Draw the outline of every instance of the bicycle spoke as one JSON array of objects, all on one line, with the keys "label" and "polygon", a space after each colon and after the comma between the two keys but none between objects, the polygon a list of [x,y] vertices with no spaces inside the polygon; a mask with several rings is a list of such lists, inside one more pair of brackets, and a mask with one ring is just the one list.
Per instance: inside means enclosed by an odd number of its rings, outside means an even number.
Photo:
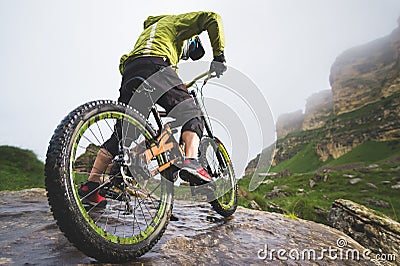
[{"label": "bicycle spoke", "polygon": [[[149,197],[151,197],[150,193],[152,193],[161,185],[159,184],[154,190],[149,193],[148,194]],[[138,204],[141,204],[142,200],[141,202]]]},{"label": "bicycle spoke", "polygon": [[[139,224],[137,220],[136,214],[136,210],[134,208],[134,222],[135,220],[138,226],[139,232],[141,232],[141,229]],[[135,197],[135,207],[137,204],[137,197]],[[133,225],[134,227],[134,224]]]},{"label": "bicycle spoke", "polygon": [[94,133],[92,129],[91,128],[90,126],[89,129],[89,130],[95,138],[99,144],[100,145],[102,145],[102,141],[101,143],[100,141]]},{"label": "bicycle spoke", "polygon": [[81,145],[78,145],[78,147],[86,151],[86,152],[97,153],[98,151],[94,149],[88,149],[88,147],[85,147]]},{"label": "bicycle spoke", "polygon": [[[118,224],[116,223],[115,222],[114,230],[114,234],[116,234]],[[120,211],[118,210],[117,220],[119,220],[120,215]],[[121,209],[122,202],[121,200],[119,204],[120,204],[119,208],[120,207],[119,209]]]},{"label": "bicycle spoke", "polygon": [[[104,226],[104,230],[106,230],[108,224],[109,216],[106,216],[106,221]],[[99,221],[103,216],[106,211],[106,208],[100,217],[99,215],[99,218],[95,221],[96,225],[98,221],[99,223]],[[117,199],[122,196],[122,193],[120,193],[116,199]]]},{"label": "bicycle spoke", "polygon": [[146,221],[146,226],[148,226],[147,219],[145,217],[142,206],[140,203],[139,205],[142,212],[142,214],[144,217],[145,223]]},{"label": "bicycle spoke", "polygon": [[105,141],[105,140],[103,136],[102,132],[99,126],[99,123],[96,123],[98,130],[101,136],[102,142],[103,144]]},{"label": "bicycle spoke", "polygon": [[85,135],[81,136],[86,139],[90,144],[97,145]]},{"label": "bicycle spoke", "polygon": [[[120,137],[119,139],[117,132],[116,134],[115,130],[112,129],[107,120],[104,120],[112,133],[112,135],[114,135],[118,141],[119,143],[120,141]],[[115,126],[117,122],[114,123],[114,129],[115,127]]]}]

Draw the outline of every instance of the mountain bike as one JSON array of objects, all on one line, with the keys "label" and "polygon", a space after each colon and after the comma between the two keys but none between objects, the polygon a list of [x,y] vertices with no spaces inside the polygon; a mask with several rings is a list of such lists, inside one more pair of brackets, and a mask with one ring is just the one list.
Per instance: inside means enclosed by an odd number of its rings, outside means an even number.
[{"label": "mountain bike", "polygon": [[[184,182],[179,174],[179,164],[184,158],[183,148],[174,136],[178,131],[172,122],[166,122],[166,113],[158,109],[156,103],[151,106],[150,116],[146,118],[131,106],[110,100],[101,100],[85,103],[68,114],[57,127],[52,137],[48,148],[45,167],[45,181],[48,199],[53,215],[62,232],[76,247],[87,255],[103,262],[123,262],[135,259],[149,251],[158,241],[166,229],[172,213],[174,194],[181,190],[189,189],[192,196],[202,198],[208,201],[216,212],[225,217],[231,216],[237,208],[237,186],[232,162],[225,146],[213,133],[212,126],[204,106],[203,87],[212,76],[209,71],[196,77],[185,86],[202,112],[206,131],[200,142],[199,151],[199,161],[213,179],[211,183],[203,185]],[[107,199],[107,205],[102,208],[85,203],[78,193],[79,185],[87,180],[95,157],[104,141],[113,134],[116,123],[123,123],[123,132],[119,147],[119,152],[102,176],[102,181],[99,193]],[[143,93],[148,93],[150,98],[152,87],[144,82],[146,88]],[[151,118],[157,124],[156,128],[149,122]]]}]

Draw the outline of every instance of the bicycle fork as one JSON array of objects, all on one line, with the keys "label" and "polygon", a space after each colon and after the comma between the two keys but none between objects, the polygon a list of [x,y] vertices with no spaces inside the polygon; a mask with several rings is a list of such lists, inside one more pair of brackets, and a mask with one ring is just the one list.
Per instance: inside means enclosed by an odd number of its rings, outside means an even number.
[{"label": "bicycle fork", "polygon": [[[214,137],[211,126],[209,122],[206,118],[206,113],[203,106],[201,105],[200,104],[197,94],[195,90],[193,90],[189,92],[192,96],[195,102],[195,103],[199,108],[201,112],[201,119],[203,120],[205,128],[206,131],[208,136],[213,139],[214,139]],[[226,169],[227,165],[226,166],[225,161],[222,157],[222,155],[218,147],[215,147],[216,150],[215,151],[219,164],[222,168],[222,169]]]}]

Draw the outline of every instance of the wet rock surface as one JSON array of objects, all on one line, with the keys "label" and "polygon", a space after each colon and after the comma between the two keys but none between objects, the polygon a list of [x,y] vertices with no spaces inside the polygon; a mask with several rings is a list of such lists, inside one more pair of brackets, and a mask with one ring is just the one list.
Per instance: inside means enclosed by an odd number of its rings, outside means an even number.
[{"label": "wet rock surface", "polygon": [[[214,264],[233,265],[375,265],[371,261],[367,261],[362,257],[363,247],[340,231],[317,223],[301,220],[292,220],[279,214],[245,209],[240,207],[232,218],[225,219],[215,213],[207,203],[178,202],[174,203],[174,213],[180,220],[171,221],[164,235],[152,250],[134,262],[125,265],[210,265]],[[34,189],[15,192],[0,191],[0,264],[14,264],[18,265],[27,264],[53,265],[78,264],[98,264],[95,260],[86,256],[75,248],[62,234],[58,228],[50,212],[44,189]],[[317,255],[315,260],[304,259],[294,260],[289,257],[289,251],[292,250],[292,258],[296,258],[296,252],[301,254],[306,249],[315,251]],[[340,259],[340,250],[345,251],[353,248],[360,252],[360,260],[346,259]],[[335,249],[337,258],[333,261],[326,252],[321,260],[321,249]],[[277,249],[285,249],[286,253],[279,260]],[[341,250],[338,246],[338,239],[346,244]]]}]

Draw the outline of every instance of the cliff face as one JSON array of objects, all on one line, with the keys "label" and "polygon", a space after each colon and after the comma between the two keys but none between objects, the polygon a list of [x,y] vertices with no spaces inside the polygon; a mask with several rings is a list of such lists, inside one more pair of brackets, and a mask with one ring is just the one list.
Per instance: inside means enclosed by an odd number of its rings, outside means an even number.
[{"label": "cliff face", "polygon": [[364,106],[370,103],[378,101],[383,97],[387,97],[400,90],[400,26],[388,36],[371,42],[364,45],[347,50],[337,58],[331,69],[330,81],[333,94],[334,108],[335,114],[340,114],[352,111]]},{"label": "cliff face", "polygon": [[333,103],[332,94],[331,90],[323,90],[310,96],[306,102],[306,107],[304,113],[300,110],[294,112],[281,115],[278,119],[276,125],[277,137],[279,139],[283,138],[289,134],[298,132],[306,130],[310,130],[323,127],[326,123],[333,111]]},{"label": "cliff face", "polygon": [[400,139],[400,18],[399,25],[390,35],[361,46],[350,49],[339,55],[331,69],[330,81],[332,90],[322,91],[311,96],[307,101],[305,113],[297,112],[281,116],[278,120],[277,127],[277,133],[278,139],[276,147],[277,151],[274,160],[274,165],[291,158],[300,150],[312,142],[313,149],[322,162],[332,158],[336,159],[345,154],[366,141],[380,141]]},{"label": "cliff face", "polygon": [[307,99],[305,113],[305,118],[302,125],[302,130],[309,130],[323,127],[331,114],[333,110],[333,105],[332,90],[324,90],[314,94]]},{"label": "cliff face", "polygon": [[323,162],[331,158],[337,159],[359,145],[367,141],[383,141],[400,139],[400,92],[380,101],[368,105],[355,111],[332,117],[325,121],[323,127],[305,131],[289,134],[283,138],[278,139],[276,146],[276,152],[274,160],[274,165],[291,158],[300,150],[305,146],[311,143],[315,152]]},{"label": "cliff face", "polygon": [[304,115],[301,110],[299,110],[294,112],[281,115],[278,119],[276,123],[276,127],[277,135],[278,139],[282,138],[291,133],[298,132],[302,130],[302,126],[304,121]]}]

